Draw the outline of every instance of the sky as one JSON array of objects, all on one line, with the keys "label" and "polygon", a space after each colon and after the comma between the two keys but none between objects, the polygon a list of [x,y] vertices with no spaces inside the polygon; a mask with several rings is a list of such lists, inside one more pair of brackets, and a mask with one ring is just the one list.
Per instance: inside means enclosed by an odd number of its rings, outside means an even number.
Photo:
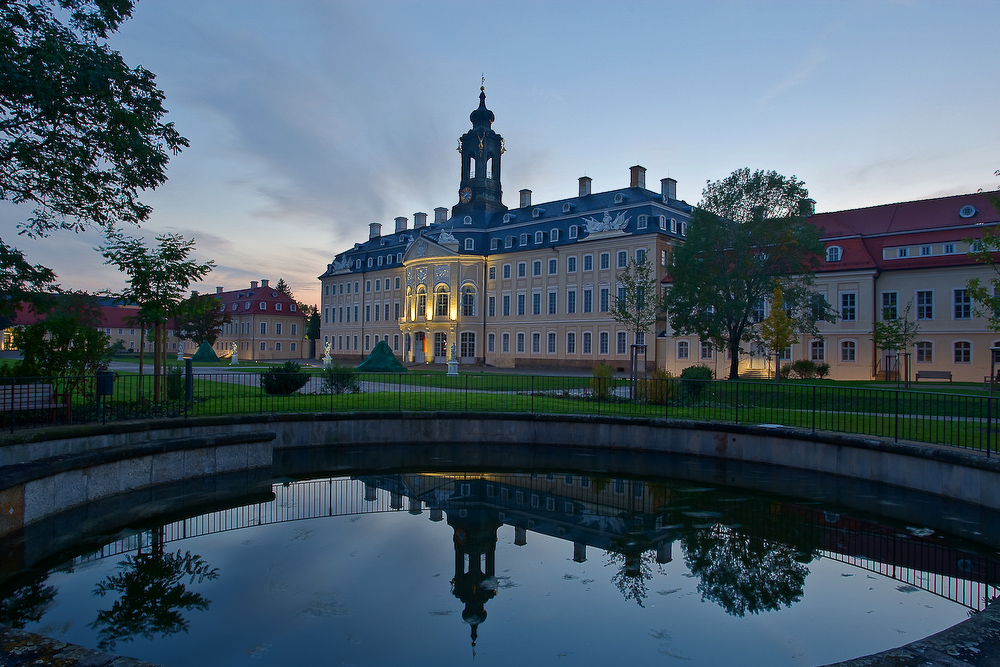
[{"label": "sky", "polygon": [[[995,189],[1000,185],[1000,85],[1000,3],[993,0],[762,0],[756,1],[498,0],[488,3],[451,0],[138,0],[132,16],[109,41],[129,64],[155,72],[171,120],[192,145],[170,160],[167,183],[141,198],[155,209],[142,228],[124,230],[152,241],[157,233],[180,233],[196,241],[195,259],[217,262],[200,291],[242,289],[252,280],[284,278],[300,302],[319,303],[319,276],[336,254],[367,238],[371,221],[393,230],[395,218],[457,204],[460,172],[457,139],[469,129],[483,77],[494,129],[506,139],[501,178],[507,206],[517,207],[519,189],[530,188],[535,203],[576,196],[578,177],[590,176],[595,193],[628,186],[629,166],[643,165],[652,190],[667,176],[677,180],[678,197],[696,205],[705,185],[745,166],[802,178],[821,212]],[[104,241],[101,234],[59,232],[37,242],[14,234],[31,210],[0,202],[0,236],[55,272],[64,289],[121,290],[126,279],[93,249]]]}]

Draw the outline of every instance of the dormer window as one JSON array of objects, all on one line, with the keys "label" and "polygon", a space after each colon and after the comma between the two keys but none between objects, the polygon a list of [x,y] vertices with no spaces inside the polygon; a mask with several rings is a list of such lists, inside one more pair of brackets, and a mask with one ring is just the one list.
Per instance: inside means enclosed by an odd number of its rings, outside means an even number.
[{"label": "dormer window", "polygon": [[490,244],[490,249],[493,250],[497,250],[499,246],[499,239],[495,238],[492,238]]},{"label": "dormer window", "polygon": [[271,295],[272,297],[273,298],[277,298],[278,294],[276,291],[272,291]]},{"label": "dormer window", "polygon": [[397,263],[402,263],[403,259],[403,254],[402,252],[398,252],[396,258]]},{"label": "dormer window", "polygon": [[281,311],[282,309],[282,304],[280,303],[276,303],[275,306],[275,310],[277,311]]},{"label": "dormer window", "polygon": [[373,258],[369,257],[367,261],[367,266],[368,268],[372,268],[373,266]]},{"label": "dormer window", "polygon": [[557,228],[555,228],[550,231],[550,240],[554,242],[558,241],[560,237],[560,230]]},{"label": "dormer window", "polygon": [[642,230],[647,229],[648,223],[648,215],[639,215],[637,219],[637,229]]},{"label": "dormer window", "polygon": [[474,242],[472,238],[466,238],[464,241],[464,250],[469,251],[474,251]]},{"label": "dormer window", "polygon": [[361,259],[357,259],[355,263],[355,268],[357,269],[361,269],[362,267],[362,261]]},{"label": "dormer window", "polygon": [[538,232],[535,232],[535,236],[534,240],[535,244],[540,244],[544,242],[544,232],[540,231],[536,231]]},{"label": "dormer window", "polygon": [[659,229],[663,231],[667,231],[667,220],[666,216],[661,215],[660,217],[659,215]]},{"label": "dormer window", "polygon": [[266,302],[260,302],[259,306],[260,310],[266,310]]},{"label": "dormer window", "polygon": [[380,255],[377,259],[377,266],[382,266],[383,262],[383,257],[381,256]]},{"label": "dormer window", "polygon": [[248,300],[244,305],[244,310],[249,310],[251,306],[250,302]]},{"label": "dormer window", "polygon": [[503,224],[508,224],[512,219],[513,221],[514,215],[510,213],[508,213],[503,216]]},{"label": "dormer window", "polygon": [[473,224],[473,220],[471,216],[467,215],[463,217],[463,224],[466,225],[471,225]]},{"label": "dormer window", "polygon": [[624,195],[621,193],[616,193],[614,197],[614,202],[615,204],[619,204],[623,203],[624,199]]},{"label": "dormer window", "polygon": [[572,204],[571,204],[567,202],[563,204],[562,208],[562,212],[565,213],[569,213],[572,209]]},{"label": "dormer window", "polygon": [[568,236],[570,239],[574,239],[578,238],[578,233],[579,227],[576,225],[571,225],[569,228],[569,232]]},{"label": "dormer window", "polygon": [[232,310],[235,311],[238,309],[238,305],[237,303],[233,303],[232,306]]},{"label": "dormer window", "polygon": [[528,234],[523,232],[520,236],[519,241],[519,245],[522,246],[526,246],[528,243]]},{"label": "dormer window", "polygon": [[670,232],[676,234],[677,232],[677,220],[671,217],[670,222]]},{"label": "dormer window", "polygon": [[537,218],[541,216],[543,212],[543,210],[537,207],[532,210],[532,216],[533,218]]},{"label": "dormer window", "polygon": [[297,308],[296,304],[292,303],[294,304],[290,304],[289,310],[293,312],[297,310]]},{"label": "dormer window", "polygon": [[682,222],[681,225],[680,230],[681,236],[686,236],[686,234],[688,223],[686,222]]},{"label": "dormer window", "polygon": [[513,236],[507,236],[505,237],[504,246],[506,248],[511,248],[513,245]]},{"label": "dormer window", "polygon": [[842,253],[842,248],[838,246],[831,246],[827,248],[826,259],[827,262],[837,262],[841,261]]}]

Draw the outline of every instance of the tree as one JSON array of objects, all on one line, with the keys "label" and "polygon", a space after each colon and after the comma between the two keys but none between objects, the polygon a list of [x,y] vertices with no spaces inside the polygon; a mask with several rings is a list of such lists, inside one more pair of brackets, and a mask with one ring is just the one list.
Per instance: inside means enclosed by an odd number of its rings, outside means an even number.
[{"label": "tree", "polygon": [[232,321],[231,315],[225,311],[221,300],[212,294],[200,295],[196,294],[179,303],[174,311],[175,334],[178,338],[191,341],[198,345],[204,342],[214,345],[224,325]]},{"label": "tree", "polygon": [[114,350],[109,344],[110,338],[104,331],[100,308],[93,296],[82,292],[61,294],[56,298],[51,311],[38,322],[19,327],[14,334],[14,343],[22,352],[22,358],[15,372],[19,374],[46,377],[60,378],[71,386],[75,386],[85,374],[92,374],[99,370],[106,369]]},{"label": "tree", "polygon": [[[984,282],[978,277],[967,280],[966,289],[974,304],[974,316],[988,318],[988,328],[995,332],[1000,332],[1000,265],[996,260],[996,253],[1000,252],[1000,231],[995,227],[986,227],[980,239],[964,239],[970,246],[969,255],[977,262],[988,265],[993,271],[993,276]],[[1000,197],[992,196],[989,200],[1000,213]],[[995,173],[1000,177],[1000,169]]]},{"label": "tree", "polygon": [[883,351],[899,353],[906,350],[914,343],[919,331],[919,325],[911,318],[912,300],[906,306],[901,316],[897,317],[895,313],[887,309],[883,310],[882,320],[874,323],[871,338],[876,348]]},{"label": "tree", "polygon": [[[80,231],[94,226],[108,228],[120,222],[138,224],[147,219],[152,209],[138,200],[140,191],[162,185],[169,156],[189,145],[171,123],[164,123],[163,94],[154,83],[154,75],[141,67],[131,68],[104,41],[132,12],[133,0],[10,0],[0,3],[0,200],[34,206],[32,214],[19,227],[30,237],[42,237],[57,229]],[[30,300],[40,292],[57,290],[52,270],[27,262],[21,252],[0,240],[0,293],[11,298],[0,306],[0,316],[9,315],[9,303]]]},{"label": "tree", "polygon": [[274,288],[278,292],[286,295],[290,297],[294,298],[291,291],[289,287],[282,277],[280,278]]},{"label": "tree", "polygon": [[23,304],[33,304],[38,310],[41,306],[40,298],[49,293],[57,291],[58,287],[55,283],[55,275],[51,270],[39,265],[31,265],[19,250],[5,245],[0,240],[0,296],[0,323],[0,328],[5,328]]},{"label": "tree", "polygon": [[670,272],[671,283],[662,303],[676,334],[695,334],[721,348],[728,348],[731,356],[729,380],[738,379],[739,357],[743,345],[758,338],[754,315],[757,303],[771,295],[778,280],[782,281],[786,304],[791,304],[798,330],[806,332],[814,328],[817,317],[833,318],[833,313],[827,303],[818,313],[813,306],[813,273],[818,265],[822,248],[818,230],[806,221],[811,205],[804,183],[795,177],[785,177],[773,171],[751,171],[745,168],[734,172],[724,180],[708,184],[702,194],[702,202],[693,214],[686,242],[675,251]]},{"label": "tree", "polygon": [[[660,311],[660,303],[657,297],[657,281],[647,257],[644,256],[641,261],[630,259],[626,268],[617,275],[619,293],[611,310],[611,314],[615,321],[625,326],[632,335],[633,343],[640,343],[651,329]],[[633,384],[637,374],[637,348],[633,348],[631,360],[631,372]]]},{"label": "tree", "polygon": [[171,153],[175,154],[189,142],[177,133],[172,123],[162,123],[164,94],[156,87],[153,74],[140,67],[131,69],[105,41],[132,12],[133,0],[9,0],[0,6],[0,199],[35,205],[32,215],[22,226],[30,236],[44,236],[56,228],[80,231],[93,225],[108,227],[119,222],[137,224],[147,219],[151,209],[138,200],[139,191],[158,187],[166,180],[165,169]]},{"label": "tree", "polygon": [[768,350],[775,352],[775,382],[780,381],[780,352],[792,344],[795,340],[795,322],[784,307],[784,296],[779,282],[775,285],[771,301],[771,308],[769,314],[761,323],[761,337]]},{"label": "tree", "polygon": [[145,339],[145,327],[152,325],[154,333],[154,401],[160,401],[160,387],[161,367],[165,365],[166,343],[166,324],[190,284],[202,278],[212,270],[215,262],[199,263],[188,258],[194,248],[194,241],[177,234],[166,234],[155,237],[158,245],[155,249],[148,249],[142,240],[126,236],[119,230],[114,229],[106,231],[106,244],[98,249],[106,259],[106,264],[113,264],[129,276],[127,288],[117,295],[140,306],[139,321],[142,327],[142,339]]}]

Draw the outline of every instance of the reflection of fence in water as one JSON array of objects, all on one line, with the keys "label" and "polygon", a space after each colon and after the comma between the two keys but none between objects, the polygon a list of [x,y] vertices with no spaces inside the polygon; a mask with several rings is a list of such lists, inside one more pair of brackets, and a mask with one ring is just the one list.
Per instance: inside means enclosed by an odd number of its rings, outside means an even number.
[{"label": "reflection of fence in water", "polygon": [[[467,505],[469,500],[462,489],[470,480],[489,481],[512,489],[519,486],[525,490],[525,501],[516,501],[516,491],[506,502],[498,496],[493,508],[525,503],[518,515],[536,512],[548,521],[553,513],[545,504],[535,507],[530,494],[546,487],[551,495],[561,485],[560,496],[575,504],[585,503],[590,512],[618,518],[622,512],[647,515],[665,500],[661,493],[650,491],[663,486],[635,480],[595,480],[586,476],[563,474],[436,475],[414,474],[366,478],[395,488],[380,488],[361,479],[331,478],[273,485],[275,500],[217,511],[165,524],[162,528],[141,532],[107,544],[97,551],[76,560],[84,562],[152,548],[155,533],[162,531],[163,543],[257,526],[317,518],[404,511],[418,514],[426,507],[444,509]],[[850,526],[845,529],[844,521],[818,520],[814,514],[823,510],[792,503],[778,503],[781,509],[777,523],[810,521],[821,534],[818,555],[896,580],[976,610],[984,609],[988,601],[1000,593],[1000,562],[915,535],[901,535],[895,530],[868,521],[845,518]],[[770,530],[777,528],[774,513],[768,518],[762,517],[754,532],[766,539],[775,539]],[[566,513],[568,505],[558,504],[558,513]]]}]

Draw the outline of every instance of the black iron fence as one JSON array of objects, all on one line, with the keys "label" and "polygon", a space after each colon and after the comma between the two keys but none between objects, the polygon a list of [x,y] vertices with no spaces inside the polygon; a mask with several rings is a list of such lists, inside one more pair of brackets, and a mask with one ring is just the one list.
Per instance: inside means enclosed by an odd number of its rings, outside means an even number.
[{"label": "black iron fence", "polygon": [[996,405],[992,396],[814,384],[673,379],[638,380],[501,374],[426,375],[414,373],[364,374],[345,369],[297,374],[223,371],[180,373],[178,368],[162,376],[118,374],[68,378],[4,378],[0,387],[0,422],[4,432],[70,422],[75,424],[170,417],[174,418],[269,413],[452,411],[458,412],[605,415],[772,425],[954,446],[990,452],[996,449]]}]

